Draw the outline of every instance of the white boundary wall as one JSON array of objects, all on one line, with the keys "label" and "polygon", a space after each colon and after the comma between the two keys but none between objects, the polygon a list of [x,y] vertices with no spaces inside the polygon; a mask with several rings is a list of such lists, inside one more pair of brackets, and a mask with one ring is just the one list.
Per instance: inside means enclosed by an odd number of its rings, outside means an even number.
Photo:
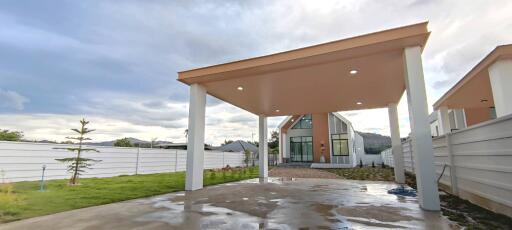
[{"label": "white boundary wall", "polygon": [[[440,181],[440,186],[445,190],[486,208],[512,217],[512,114],[460,130],[441,136],[433,138],[433,143],[436,173],[439,178],[445,164],[447,165],[444,173]],[[402,143],[404,156],[405,170],[414,174],[414,160],[411,153],[411,140]],[[381,154],[386,164],[393,167],[391,150],[384,150]]]},{"label": "white boundary wall", "polygon": [[[163,149],[135,148],[105,147],[101,146],[87,146],[85,147],[95,148],[100,151],[99,153],[87,152],[82,156],[102,161],[93,165],[81,178],[96,177],[109,177],[121,175],[128,175],[158,173],[182,171],[186,171],[186,150]],[[66,164],[56,161],[57,158],[74,157],[73,153],[68,151],[54,148],[59,148],[66,147],[71,145],[22,142],[8,142],[0,141],[0,173],[7,182],[40,180],[42,171],[42,166],[46,164],[46,170],[45,174],[47,179],[58,179],[67,178],[70,176],[66,171]],[[205,169],[220,168],[229,165],[232,167],[243,166],[244,154],[240,152],[229,152],[205,151],[204,162]]]}]

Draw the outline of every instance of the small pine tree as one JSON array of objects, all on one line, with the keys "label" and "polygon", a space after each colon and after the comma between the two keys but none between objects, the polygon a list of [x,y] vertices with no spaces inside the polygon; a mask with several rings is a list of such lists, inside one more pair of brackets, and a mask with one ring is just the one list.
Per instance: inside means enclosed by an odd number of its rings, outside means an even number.
[{"label": "small pine tree", "polygon": [[92,163],[100,162],[100,160],[96,160],[88,158],[84,158],[80,155],[84,152],[99,152],[98,150],[91,148],[83,148],[83,140],[92,140],[89,138],[83,137],[87,134],[94,131],[94,130],[86,128],[86,126],[89,122],[84,119],[80,120],[81,125],[81,129],[70,129],[76,132],[80,135],[77,137],[66,137],[67,139],[78,140],[78,147],[56,148],[53,149],[64,149],[73,152],[77,152],[75,157],[56,159],[54,159],[60,162],[68,163],[67,171],[71,173],[72,175],[69,181],[69,185],[78,185],[78,177],[86,170],[84,169],[89,169]]},{"label": "small pine tree", "polygon": [[372,168],[375,168],[375,165],[373,161],[372,162]]},{"label": "small pine tree", "polygon": [[249,167],[249,164],[251,152],[248,150],[244,150],[244,163],[246,167]]},{"label": "small pine tree", "polygon": [[381,163],[381,168],[386,168],[386,164],[385,166],[384,162]]},{"label": "small pine tree", "polygon": [[362,168],[363,167],[363,163],[361,158],[359,162],[359,167]]}]

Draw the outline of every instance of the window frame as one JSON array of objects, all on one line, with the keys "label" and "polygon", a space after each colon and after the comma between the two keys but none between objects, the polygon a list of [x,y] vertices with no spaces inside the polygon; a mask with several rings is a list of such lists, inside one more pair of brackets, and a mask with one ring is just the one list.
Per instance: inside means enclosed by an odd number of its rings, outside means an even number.
[{"label": "window frame", "polygon": [[[350,154],[349,142],[348,138],[341,138],[342,134],[331,134],[331,138],[332,154],[334,156],[349,156]],[[346,143],[346,154],[336,154],[335,149],[335,141],[341,141],[339,142],[345,141]],[[340,153],[342,152],[341,143],[340,146]]]},{"label": "window frame", "polygon": [[[304,115],[299,119],[297,121],[292,127],[291,129],[312,129],[312,116],[311,114],[307,114],[305,115]],[[303,122],[308,123],[310,124],[308,125],[303,125]]]},{"label": "window frame", "polygon": [[[314,155],[313,140],[313,136],[292,136],[294,137],[290,137],[290,154],[290,158],[292,162],[313,162],[314,160]],[[291,151],[293,143],[301,143],[299,144],[300,152],[300,161],[296,161],[291,158],[293,158],[291,155],[292,155]],[[303,150],[304,144],[311,144],[311,159],[309,160],[305,160],[305,155]],[[293,141],[294,138],[297,138],[301,140],[299,141]],[[295,155],[297,154],[292,154]]]}]

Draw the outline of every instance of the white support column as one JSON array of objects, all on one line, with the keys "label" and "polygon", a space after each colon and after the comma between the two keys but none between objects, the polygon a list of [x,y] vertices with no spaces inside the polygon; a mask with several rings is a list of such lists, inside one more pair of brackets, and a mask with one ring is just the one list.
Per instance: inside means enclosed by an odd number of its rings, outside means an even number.
[{"label": "white support column", "polygon": [[267,117],[260,115],[259,118],[259,177],[262,178],[267,178],[268,176],[268,149],[267,128]]},{"label": "white support column", "polygon": [[456,127],[453,127],[459,130],[466,128],[466,124],[464,116],[464,112],[463,109],[453,109],[454,116]]},{"label": "white support column", "polygon": [[448,108],[444,106],[438,108],[437,114],[439,126],[439,135],[443,135],[451,132],[451,128],[448,111]]},{"label": "white support column", "polygon": [[392,144],[392,151],[394,163],[394,167],[395,181],[401,184],[405,183],[404,161],[399,128],[399,122],[397,108],[397,104],[389,104],[388,109],[389,119],[390,125],[390,129]]},{"label": "white support column", "polygon": [[436,178],[434,162],[433,147],[428,116],[428,111],[426,94],[421,55],[421,47],[417,46],[415,47],[408,47],[404,49],[403,57],[405,67],[404,74],[407,92],[410,122],[411,128],[412,150],[414,157],[415,170],[418,192],[418,198],[420,207],[426,210],[439,211],[440,209],[439,193]]},{"label": "white support column", "polygon": [[492,64],[488,69],[489,73],[489,77],[491,85],[495,108],[497,117],[501,117],[507,115],[512,114],[512,91],[509,86],[512,86],[512,59],[507,59],[503,60],[500,60]]},{"label": "white support column", "polygon": [[206,94],[206,89],[202,86],[198,84],[194,84],[190,86],[189,120],[188,123],[188,134],[187,153],[186,182],[185,189],[188,191],[197,190],[203,188],[203,179],[204,157],[204,142],[205,120]]}]

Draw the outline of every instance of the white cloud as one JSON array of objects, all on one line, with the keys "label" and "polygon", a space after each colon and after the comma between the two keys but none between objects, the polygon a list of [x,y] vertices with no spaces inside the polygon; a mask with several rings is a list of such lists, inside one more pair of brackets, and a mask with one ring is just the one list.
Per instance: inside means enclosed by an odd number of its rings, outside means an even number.
[{"label": "white cloud", "polygon": [[[10,58],[13,54],[42,52],[43,61],[31,56],[18,56],[20,64],[33,59],[36,63],[45,63],[42,68],[20,65],[22,69],[8,69],[11,65],[0,63],[1,70],[21,75],[38,76],[32,81],[25,79],[23,85],[12,78],[0,77],[1,86],[12,90],[0,90],[0,108],[7,108],[7,114],[0,115],[0,124],[9,128],[24,131],[27,137],[62,140],[68,127],[73,126],[82,116],[57,114],[62,110],[86,115],[99,127],[95,139],[111,139],[126,136],[148,139],[156,136],[173,141],[184,141],[183,132],[187,125],[188,105],[185,87],[174,81],[175,71],[281,51],[428,20],[431,33],[423,58],[429,106],[431,105],[487,53],[498,45],[512,42],[509,31],[512,31],[512,2],[507,0],[487,1],[394,0],[390,1],[327,1],[291,0],[285,1],[202,2],[198,4],[186,1],[160,3],[134,2],[84,2],[78,5],[79,13],[64,30],[51,20],[44,21],[44,17],[31,17],[34,12],[27,10],[17,15],[0,11],[0,22],[3,29],[0,33],[0,44],[17,49],[6,54]],[[253,139],[257,139],[257,116],[225,103],[209,103],[206,116],[206,141],[215,145],[226,139]],[[77,95],[58,95],[66,99],[73,97],[73,110],[67,107],[60,110],[48,108],[37,113],[21,115],[9,110],[24,110],[28,99],[22,95],[41,95],[30,99],[30,105],[36,104],[42,109],[52,100],[44,99],[48,92],[40,89],[57,89],[76,86],[74,81],[88,84],[79,90],[89,99],[83,100]],[[342,112],[350,119],[357,130],[390,134],[386,108],[376,110]],[[407,105],[404,98],[399,105],[401,135],[406,136],[409,132]],[[48,60],[48,53],[63,52],[71,58]],[[282,118],[269,118],[270,129],[274,129]],[[67,10],[47,13],[61,19]],[[77,62],[58,64],[64,60],[76,58]],[[40,79],[44,79],[44,87],[39,87]],[[48,68],[53,71],[43,75]],[[85,73],[78,76],[75,72]],[[36,73],[25,73],[32,70]],[[27,121],[22,123],[16,119]]]},{"label": "white cloud", "polygon": [[24,104],[30,101],[29,100],[29,99],[25,97],[14,91],[0,89],[0,108],[12,109],[19,110],[23,110],[24,108]]}]

